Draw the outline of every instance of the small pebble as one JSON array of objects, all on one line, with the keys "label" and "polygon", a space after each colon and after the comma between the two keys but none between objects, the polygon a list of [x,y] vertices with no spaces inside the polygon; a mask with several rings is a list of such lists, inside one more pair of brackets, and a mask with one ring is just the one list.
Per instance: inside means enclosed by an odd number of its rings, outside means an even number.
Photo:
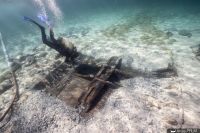
[{"label": "small pebble", "polygon": [[171,120],[167,120],[167,123],[171,125],[178,125],[178,122],[174,119],[169,119]]}]

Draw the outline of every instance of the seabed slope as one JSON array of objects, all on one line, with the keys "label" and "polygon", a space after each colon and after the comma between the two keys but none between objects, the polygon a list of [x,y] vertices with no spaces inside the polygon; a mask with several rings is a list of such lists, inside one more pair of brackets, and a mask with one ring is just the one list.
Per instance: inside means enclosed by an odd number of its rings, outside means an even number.
[{"label": "seabed slope", "polygon": [[[178,77],[164,79],[160,79],[137,77],[130,79],[121,81],[122,87],[115,90],[111,95],[103,108],[90,119],[86,121],[81,121],[76,110],[66,106],[60,101],[49,97],[40,92],[37,92],[27,89],[31,83],[39,78],[34,65],[25,67],[19,72],[18,76],[22,97],[18,106],[19,108],[15,111],[10,123],[11,127],[6,129],[18,132],[31,132],[35,131],[42,132],[132,132],[166,132],[166,129],[171,127],[178,128],[182,127],[189,128],[200,128],[200,88],[200,61],[196,59],[192,49],[200,43],[200,27],[199,23],[200,14],[192,14],[175,10],[168,11],[158,14],[158,9],[151,10],[147,9],[145,10],[137,9],[131,10],[128,9],[124,10],[118,10],[114,12],[100,12],[97,14],[87,14],[81,17],[81,23],[79,18],[76,20],[67,21],[67,24],[61,26],[55,29],[56,35],[63,35],[72,39],[79,50],[85,54],[94,56],[96,58],[102,58],[107,59],[112,56],[119,56],[123,58],[123,65],[145,71],[150,71],[160,68],[167,67],[168,63],[174,62],[178,72]],[[51,50],[48,54],[49,49],[44,46],[32,46],[24,48],[24,54],[28,53],[25,51],[37,47],[33,53],[37,61],[38,71],[42,71],[51,70],[53,67],[55,52]],[[1,95],[1,99],[9,99],[11,92],[8,91],[6,95]],[[35,44],[40,36],[36,36],[31,39]],[[39,55],[45,52],[45,56]]]}]

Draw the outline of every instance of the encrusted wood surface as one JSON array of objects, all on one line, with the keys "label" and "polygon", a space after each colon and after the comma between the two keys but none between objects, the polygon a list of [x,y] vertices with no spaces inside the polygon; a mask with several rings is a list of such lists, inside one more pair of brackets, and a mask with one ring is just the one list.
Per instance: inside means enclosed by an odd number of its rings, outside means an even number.
[{"label": "encrusted wood surface", "polygon": [[[81,65],[76,68],[76,69],[68,67],[67,63],[64,63],[59,66],[53,71],[42,81],[35,86],[37,89],[39,85],[42,88],[46,87],[45,88],[46,92],[52,96],[54,96],[60,99],[66,103],[66,104],[71,106],[74,107],[80,107],[86,112],[90,110],[93,105],[94,102],[101,92],[105,90],[105,85],[110,83],[112,85],[108,80],[115,71],[121,60],[116,57],[112,57],[106,64],[101,67],[94,65]],[[88,78],[88,75],[92,75],[94,76]]]},{"label": "encrusted wood surface", "polygon": [[67,68],[69,67],[64,63],[61,65],[52,72],[46,77],[46,83],[45,81],[46,87],[46,92],[48,93],[52,96],[54,96],[60,99],[66,103],[68,105],[73,106],[71,107],[76,107],[80,104],[79,101],[81,94],[88,90],[84,89],[88,85],[90,81],[83,78],[81,78],[75,75],[75,70],[71,68]]},{"label": "encrusted wood surface", "polygon": [[88,112],[102,99],[102,95],[104,95],[104,91],[108,89],[106,88],[114,85],[120,86],[119,84],[113,83],[111,79],[117,75],[121,80],[121,76],[129,78],[134,75],[138,75],[150,78],[167,78],[177,76],[177,72],[175,67],[173,63],[166,68],[160,69],[150,72],[138,72],[134,69],[132,73],[127,73],[124,71],[119,70],[121,62],[121,58],[113,57],[108,60],[108,62],[101,66],[93,64],[86,64],[82,63],[76,66],[75,68],[71,67],[66,63],[64,63],[59,66],[53,71],[42,81],[35,86],[35,88],[46,88],[46,92],[53,96],[57,97],[63,101],[68,105],[79,108],[84,112]]},{"label": "encrusted wood surface", "polygon": [[[114,57],[110,59],[106,65],[107,66],[102,66],[98,73],[94,76],[94,78],[90,83],[88,87],[87,85],[87,92],[86,92],[81,100],[81,103],[84,108],[84,109],[86,112],[89,111],[92,106],[93,103],[100,93],[106,84],[106,82],[102,82],[101,80],[106,81],[108,80],[115,71],[115,70],[118,66],[120,64],[121,60],[116,57]],[[99,80],[96,79],[101,79]]]},{"label": "encrusted wood surface", "polygon": [[82,99],[83,94],[87,92],[87,89],[86,89],[90,82],[91,81],[75,76],[73,76],[73,77],[69,84],[66,86],[65,87],[62,91],[57,97],[62,100],[69,105],[74,106],[72,107],[77,107],[80,103],[81,97]]}]

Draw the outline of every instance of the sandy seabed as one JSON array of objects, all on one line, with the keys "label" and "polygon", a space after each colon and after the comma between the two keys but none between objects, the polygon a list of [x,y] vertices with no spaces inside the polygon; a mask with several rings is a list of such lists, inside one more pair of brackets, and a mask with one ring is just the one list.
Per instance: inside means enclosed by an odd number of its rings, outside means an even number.
[{"label": "sandy seabed", "polygon": [[[20,87],[21,98],[17,104],[9,122],[4,128],[0,129],[4,132],[9,131],[18,133],[31,132],[57,132],[61,133],[72,132],[128,132],[132,133],[143,132],[147,133],[166,132],[166,128],[200,128],[200,61],[196,58],[193,50],[200,42],[200,27],[199,23],[200,14],[182,14],[175,11],[169,11],[164,14],[155,14],[156,11],[140,10],[118,10],[114,12],[92,14],[88,14],[70,22],[64,27],[59,27],[55,29],[56,34],[68,37],[73,40],[79,51],[85,54],[94,56],[96,58],[110,59],[108,57],[117,56],[122,57],[124,65],[140,71],[149,71],[167,67],[168,63],[174,63],[178,71],[178,77],[166,78],[161,79],[153,78],[136,77],[121,81],[122,87],[115,90],[109,97],[103,108],[94,114],[92,118],[86,120],[80,117],[76,109],[71,108],[67,106],[59,100],[49,96],[40,91],[31,90],[31,86],[54,68],[54,64],[63,62],[63,57],[55,60],[56,52],[44,46],[29,47],[25,48],[28,50],[32,49],[32,56],[36,59],[36,64],[26,65],[26,59],[22,65],[22,69],[17,71],[18,80]],[[13,94],[12,90],[8,90],[0,95],[0,101],[3,105],[7,105]],[[4,111],[4,106],[1,106],[0,111]],[[84,20],[76,23],[79,19]],[[25,49],[23,54],[27,54]]]}]

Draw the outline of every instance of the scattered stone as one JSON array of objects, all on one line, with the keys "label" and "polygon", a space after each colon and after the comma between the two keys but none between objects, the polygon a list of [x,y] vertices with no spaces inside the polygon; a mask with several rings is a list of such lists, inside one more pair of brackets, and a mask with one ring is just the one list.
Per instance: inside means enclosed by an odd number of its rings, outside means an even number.
[{"label": "scattered stone", "polygon": [[166,33],[167,37],[168,38],[169,38],[173,36],[173,33],[169,31]]},{"label": "scattered stone", "polygon": [[11,96],[12,98],[12,94],[8,93],[10,94],[6,94],[5,93],[4,98],[2,102],[4,106],[5,105],[9,103],[10,101]]},{"label": "scattered stone", "polygon": [[35,56],[31,55],[29,55],[28,57],[27,55],[25,62],[25,66],[29,66],[36,63],[36,59]]},{"label": "scattered stone", "polygon": [[15,58],[20,62],[23,62],[26,58],[26,56],[24,55],[19,55]]},{"label": "scattered stone", "polygon": [[37,90],[41,90],[45,88],[46,87],[43,82],[40,82],[36,84],[32,87],[32,89]]},{"label": "scattered stone", "polygon": [[131,69],[132,65],[132,64],[134,61],[133,57],[129,56],[127,56],[123,57],[122,65],[123,63],[124,67],[130,67]]},{"label": "scattered stone", "polygon": [[196,59],[200,61],[200,56],[196,56]]},{"label": "scattered stone", "polygon": [[200,61],[200,44],[199,44],[195,46],[192,46],[191,48],[196,57],[196,59]]},{"label": "scattered stone", "polygon": [[21,95],[20,100],[20,102],[24,102],[28,99],[28,95],[24,94],[25,95]]},{"label": "scattered stone", "polygon": [[174,84],[172,84],[164,88],[165,89],[169,90],[172,89],[176,89],[177,90],[178,89],[176,85]]},{"label": "scattered stone", "polygon": [[3,72],[0,76],[0,83],[7,79],[8,79],[12,76],[10,72],[11,71],[7,71]]},{"label": "scattered stone", "polygon": [[45,49],[44,47],[36,47],[31,50],[36,53]]},{"label": "scattered stone", "polygon": [[49,53],[45,52],[43,52],[39,54],[38,57],[47,57],[45,56]]},{"label": "scattered stone", "polygon": [[18,56],[17,58],[19,62],[23,62],[28,58],[26,57],[32,56],[34,55],[29,54],[27,55]]},{"label": "scattered stone", "polygon": [[82,30],[81,33],[82,37],[86,36],[89,32],[89,28],[86,28]]},{"label": "scattered stone", "polygon": [[173,126],[177,125],[178,125],[178,124],[177,120],[173,119],[169,119],[168,121],[167,119],[167,123],[171,125],[175,125]]},{"label": "scattered stone", "polygon": [[3,81],[0,85],[0,94],[1,94],[13,86],[12,82],[10,80],[7,80]]},{"label": "scattered stone", "polygon": [[14,72],[21,68],[22,64],[18,61],[17,60],[13,60],[11,64],[11,67]]},{"label": "scattered stone", "polygon": [[186,30],[179,30],[178,34],[179,32],[179,35],[183,36],[187,36],[188,38],[192,37],[192,33],[190,31]]},{"label": "scattered stone", "polygon": [[172,44],[178,41],[175,39],[171,39],[170,40],[169,39],[167,43],[169,44]]},{"label": "scattered stone", "polygon": [[59,60],[58,60],[53,64],[53,68],[55,68],[59,66],[62,62]]},{"label": "scattered stone", "polygon": [[0,110],[1,110],[5,107],[2,106],[3,102],[5,99],[2,95],[0,98]]},{"label": "scattered stone", "polygon": [[56,54],[54,59],[56,59],[56,60],[62,57],[62,55],[58,53],[59,54]]},{"label": "scattered stone", "polygon": [[45,51],[45,49],[46,47],[42,45],[38,47],[38,50],[41,51]]},{"label": "scattered stone", "polygon": [[168,92],[169,95],[173,97],[177,97],[179,95],[175,92]]},{"label": "scattered stone", "polygon": [[167,107],[179,109],[179,107],[177,103],[171,102],[167,102],[169,103],[166,103],[163,105]]},{"label": "scattered stone", "polygon": [[155,107],[159,109],[161,109],[161,107],[159,101],[158,101],[152,97],[148,97],[147,104],[149,107]]},{"label": "scattered stone", "polygon": [[29,75],[33,76],[34,75],[39,73],[40,69],[38,68],[39,69],[36,68],[32,68],[34,69],[30,70]]}]

